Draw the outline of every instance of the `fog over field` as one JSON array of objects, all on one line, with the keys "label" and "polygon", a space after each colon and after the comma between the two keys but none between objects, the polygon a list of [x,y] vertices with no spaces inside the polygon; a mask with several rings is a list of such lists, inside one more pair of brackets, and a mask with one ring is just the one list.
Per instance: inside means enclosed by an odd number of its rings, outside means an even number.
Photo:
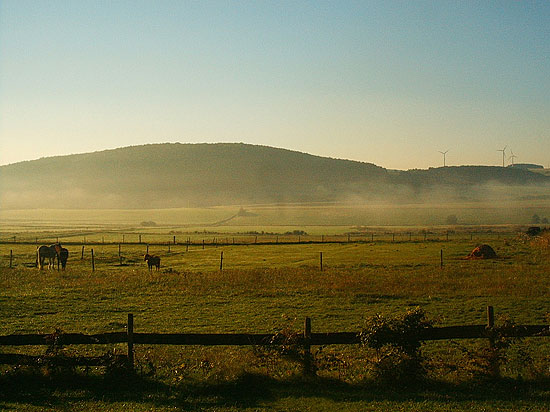
[{"label": "fog over field", "polygon": [[[388,217],[394,216],[396,208],[422,210],[427,217],[426,208],[447,209],[496,209],[497,223],[508,223],[505,211],[509,211],[510,222],[524,223],[532,208],[548,207],[550,196],[550,177],[524,169],[482,166],[443,167],[408,171],[388,170],[369,163],[321,157],[272,147],[241,144],[158,144],[130,147],[92,153],[39,159],[0,167],[0,206],[3,211],[25,209],[151,209],[196,208],[228,206],[253,208],[262,205],[276,205],[278,209],[289,209],[280,224],[287,224],[294,221],[295,208],[300,205],[346,205],[353,210],[347,218],[341,207],[332,221],[359,224],[367,220],[369,224],[376,224],[372,218],[357,218],[357,209],[367,214],[370,207],[380,224],[423,224],[412,213],[410,223],[402,217],[393,222],[381,216],[381,211],[388,210]],[[524,209],[521,218],[517,218],[515,209]]]}]

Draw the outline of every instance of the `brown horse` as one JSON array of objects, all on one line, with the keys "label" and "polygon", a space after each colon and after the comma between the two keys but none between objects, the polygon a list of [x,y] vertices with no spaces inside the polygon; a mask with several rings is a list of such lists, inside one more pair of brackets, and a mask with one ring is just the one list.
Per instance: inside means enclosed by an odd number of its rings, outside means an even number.
[{"label": "brown horse", "polygon": [[147,261],[149,271],[152,271],[152,267],[155,266],[157,271],[160,269],[160,257],[151,255],[149,254],[145,254],[144,259],[144,261]]},{"label": "brown horse", "polygon": [[37,265],[40,269],[44,269],[45,260],[48,259],[48,268],[50,269],[55,268],[55,259],[58,258],[59,260],[59,254],[62,248],[60,243],[56,243],[49,246],[43,245],[37,248]]}]

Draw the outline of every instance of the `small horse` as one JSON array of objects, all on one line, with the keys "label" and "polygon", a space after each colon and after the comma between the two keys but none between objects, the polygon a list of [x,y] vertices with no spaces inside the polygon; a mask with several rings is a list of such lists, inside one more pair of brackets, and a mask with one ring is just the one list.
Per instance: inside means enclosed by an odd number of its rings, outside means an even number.
[{"label": "small horse", "polygon": [[65,248],[60,248],[60,250],[58,254],[58,271],[59,269],[59,263],[61,263],[62,270],[65,270],[69,254],[68,250]]},{"label": "small horse", "polygon": [[49,246],[43,245],[37,248],[37,265],[41,271],[44,267],[45,260],[48,259],[48,268],[50,269],[55,267],[55,259],[59,257],[59,254],[62,248],[61,244],[57,243]]},{"label": "small horse", "polygon": [[160,257],[151,255],[149,254],[145,254],[144,259],[144,261],[147,261],[149,271],[152,271],[152,267],[155,266],[157,270],[157,272],[160,268]]}]

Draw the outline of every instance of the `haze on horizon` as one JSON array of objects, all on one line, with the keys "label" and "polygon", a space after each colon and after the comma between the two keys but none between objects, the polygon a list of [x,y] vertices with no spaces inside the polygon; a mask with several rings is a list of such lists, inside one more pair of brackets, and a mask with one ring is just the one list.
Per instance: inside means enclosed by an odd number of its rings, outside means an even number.
[{"label": "haze on horizon", "polygon": [[541,1],[488,3],[437,1],[413,2],[361,1],[337,2],[251,2],[123,1],[117,2],[23,1],[0,2],[0,165],[43,157],[159,142],[241,142],[279,147],[318,155],[362,161],[393,169],[424,168],[443,165],[441,151],[448,150],[447,165],[470,164],[501,165],[501,149],[506,145],[516,156],[515,163],[537,163],[548,167],[550,160],[550,3]]}]

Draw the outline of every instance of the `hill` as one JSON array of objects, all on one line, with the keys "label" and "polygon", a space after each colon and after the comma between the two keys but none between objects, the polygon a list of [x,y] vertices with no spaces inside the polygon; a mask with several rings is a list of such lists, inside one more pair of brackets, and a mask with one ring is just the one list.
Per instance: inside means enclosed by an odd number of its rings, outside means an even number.
[{"label": "hill", "polygon": [[240,204],[345,201],[363,199],[409,199],[413,197],[433,195],[435,190],[443,189],[444,193],[455,192],[463,196],[465,188],[474,195],[483,185],[496,183],[503,185],[543,185],[550,181],[548,177],[525,170],[499,167],[467,166],[405,171],[390,171],[370,163],[328,158],[272,147],[243,144],[183,144],[177,143],[135,146],[91,153],[45,158],[0,167],[0,206],[5,209],[22,208],[155,208]]}]

